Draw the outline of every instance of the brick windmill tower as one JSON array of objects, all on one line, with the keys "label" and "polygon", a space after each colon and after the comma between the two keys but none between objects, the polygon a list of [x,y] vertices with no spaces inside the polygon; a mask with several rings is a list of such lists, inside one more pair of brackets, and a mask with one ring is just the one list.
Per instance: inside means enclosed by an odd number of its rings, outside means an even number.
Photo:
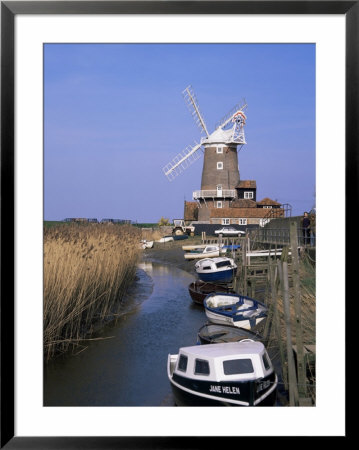
[{"label": "brick windmill tower", "polygon": [[193,199],[199,203],[198,221],[209,221],[210,209],[228,207],[231,201],[236,198],[236,188],[240,178],[238,166],[238,152],[245,143],[244,127],[246,120],[246,116],[243,112],[247,106],[246,104],[236,106],[215,126],[215,130],[209,134],[194,93],[192,87],[188,86],[183,92],[183,96],[196,123],[206,136],[201,138],[199,143],[189,146],[180,153],[169,163],[163,169],[166,176],[171,181],[184,170],[200,157],[203,151],[204,157],[201,185],[201,190],[193,191]]}]

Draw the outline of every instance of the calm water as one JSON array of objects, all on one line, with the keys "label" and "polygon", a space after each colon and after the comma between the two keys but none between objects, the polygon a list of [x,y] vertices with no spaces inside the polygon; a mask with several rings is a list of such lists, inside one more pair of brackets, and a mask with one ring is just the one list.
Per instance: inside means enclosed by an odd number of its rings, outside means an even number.
[{"label": "calm water", "polygon": [[138,279],[124,301],[121,316],[116,322],[106,326],[97,336],[111,338],[106,340],[90,341],[87,349],[77,355],[57,359],[46,366],[44,372],[44,406],[169,406],[174,405],[166,370],[168,353],[177,353],[180,346],[196,345],[197,331],[207,321],[203,307],[193,304],[188,292],[188,286],[194,277],[182,270],[156,263],[145,262],[138,267]]}]

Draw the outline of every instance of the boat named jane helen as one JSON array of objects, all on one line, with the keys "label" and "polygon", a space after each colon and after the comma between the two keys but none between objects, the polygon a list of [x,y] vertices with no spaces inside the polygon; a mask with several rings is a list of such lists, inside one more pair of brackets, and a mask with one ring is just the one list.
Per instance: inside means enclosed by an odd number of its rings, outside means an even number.
[{"label": "boat named jane helen", "polygon": [[198,345],[180,348],[178,354],[168,355],[167,370],[168,376],[174,396],[176,405],[181,406],[273,406],[276,401],[276,394],[278,379],[263,343],[247,339],[239,342],[221,343],[210,345]]}]

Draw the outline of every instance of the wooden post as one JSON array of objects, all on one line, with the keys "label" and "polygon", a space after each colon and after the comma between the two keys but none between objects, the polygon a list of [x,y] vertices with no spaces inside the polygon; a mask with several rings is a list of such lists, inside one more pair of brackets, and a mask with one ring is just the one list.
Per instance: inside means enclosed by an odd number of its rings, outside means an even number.
[{"label": "wooden post", "polygon": [[[282,371],[282,377],[284,384],[285,389],[288,390],[288,371],[285,362],[285,356],[283,347],[281,326],[279,316],[277,303],[278,295],[278,289],[279,281],[277,263],[270,265],[271,298],[271,305],[273,313],[273,319],[274,327],[278,342],[278,346],[281,363]],[[270,334],[267,338],[269,339]]]},{"label": "wooden post", "polygon": [[243,241],[242,257],[243,269],[243,295],[246,296],[247,294],[247,276],[246,257],[246,252],[247,254],[246,245],[247,247],[246,237]]},{"label": "wooden post", "polygon": [[294,294],[295,317],[296,335],[297,357],[298,383],[299,397],[306,397],[306,370],[304,356],[303,340],[301,316],[301,295],[300,291],[299,268],[298,248],[297,229],[297,225],[296,221],[290,221],[290,236],[292,259]]},{"label": "wooden post", "polygon": [[283,294],[283,298],[284,316],[286,328],[287,353],[288,369],[289,395],[290,406],[298,406],[298,390],[292,345],[291,330],[290,306],[289,299],[288,272],[288,264],[286,261],[278,262],[278,267],[279,275],[281,282]]}]

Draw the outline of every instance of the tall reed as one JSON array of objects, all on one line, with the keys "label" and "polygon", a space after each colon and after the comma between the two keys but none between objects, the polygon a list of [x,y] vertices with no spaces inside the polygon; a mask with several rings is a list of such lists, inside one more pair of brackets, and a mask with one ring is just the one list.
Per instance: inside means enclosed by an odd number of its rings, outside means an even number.
[{"label": "tall reed", "polygon": [[141,234],[139,230],[129,225],[98,224],[80,225],[76,224],[72,226],[61,226],[44,230],[44,303],[43,312],[44,356],[46,361],[58,353],[67,351],[82,340],[88,333],[95,322],[104,320],[118,311],[122,297],[133,280],[135,275],[136,265],[141,251],[138,244]]}]

